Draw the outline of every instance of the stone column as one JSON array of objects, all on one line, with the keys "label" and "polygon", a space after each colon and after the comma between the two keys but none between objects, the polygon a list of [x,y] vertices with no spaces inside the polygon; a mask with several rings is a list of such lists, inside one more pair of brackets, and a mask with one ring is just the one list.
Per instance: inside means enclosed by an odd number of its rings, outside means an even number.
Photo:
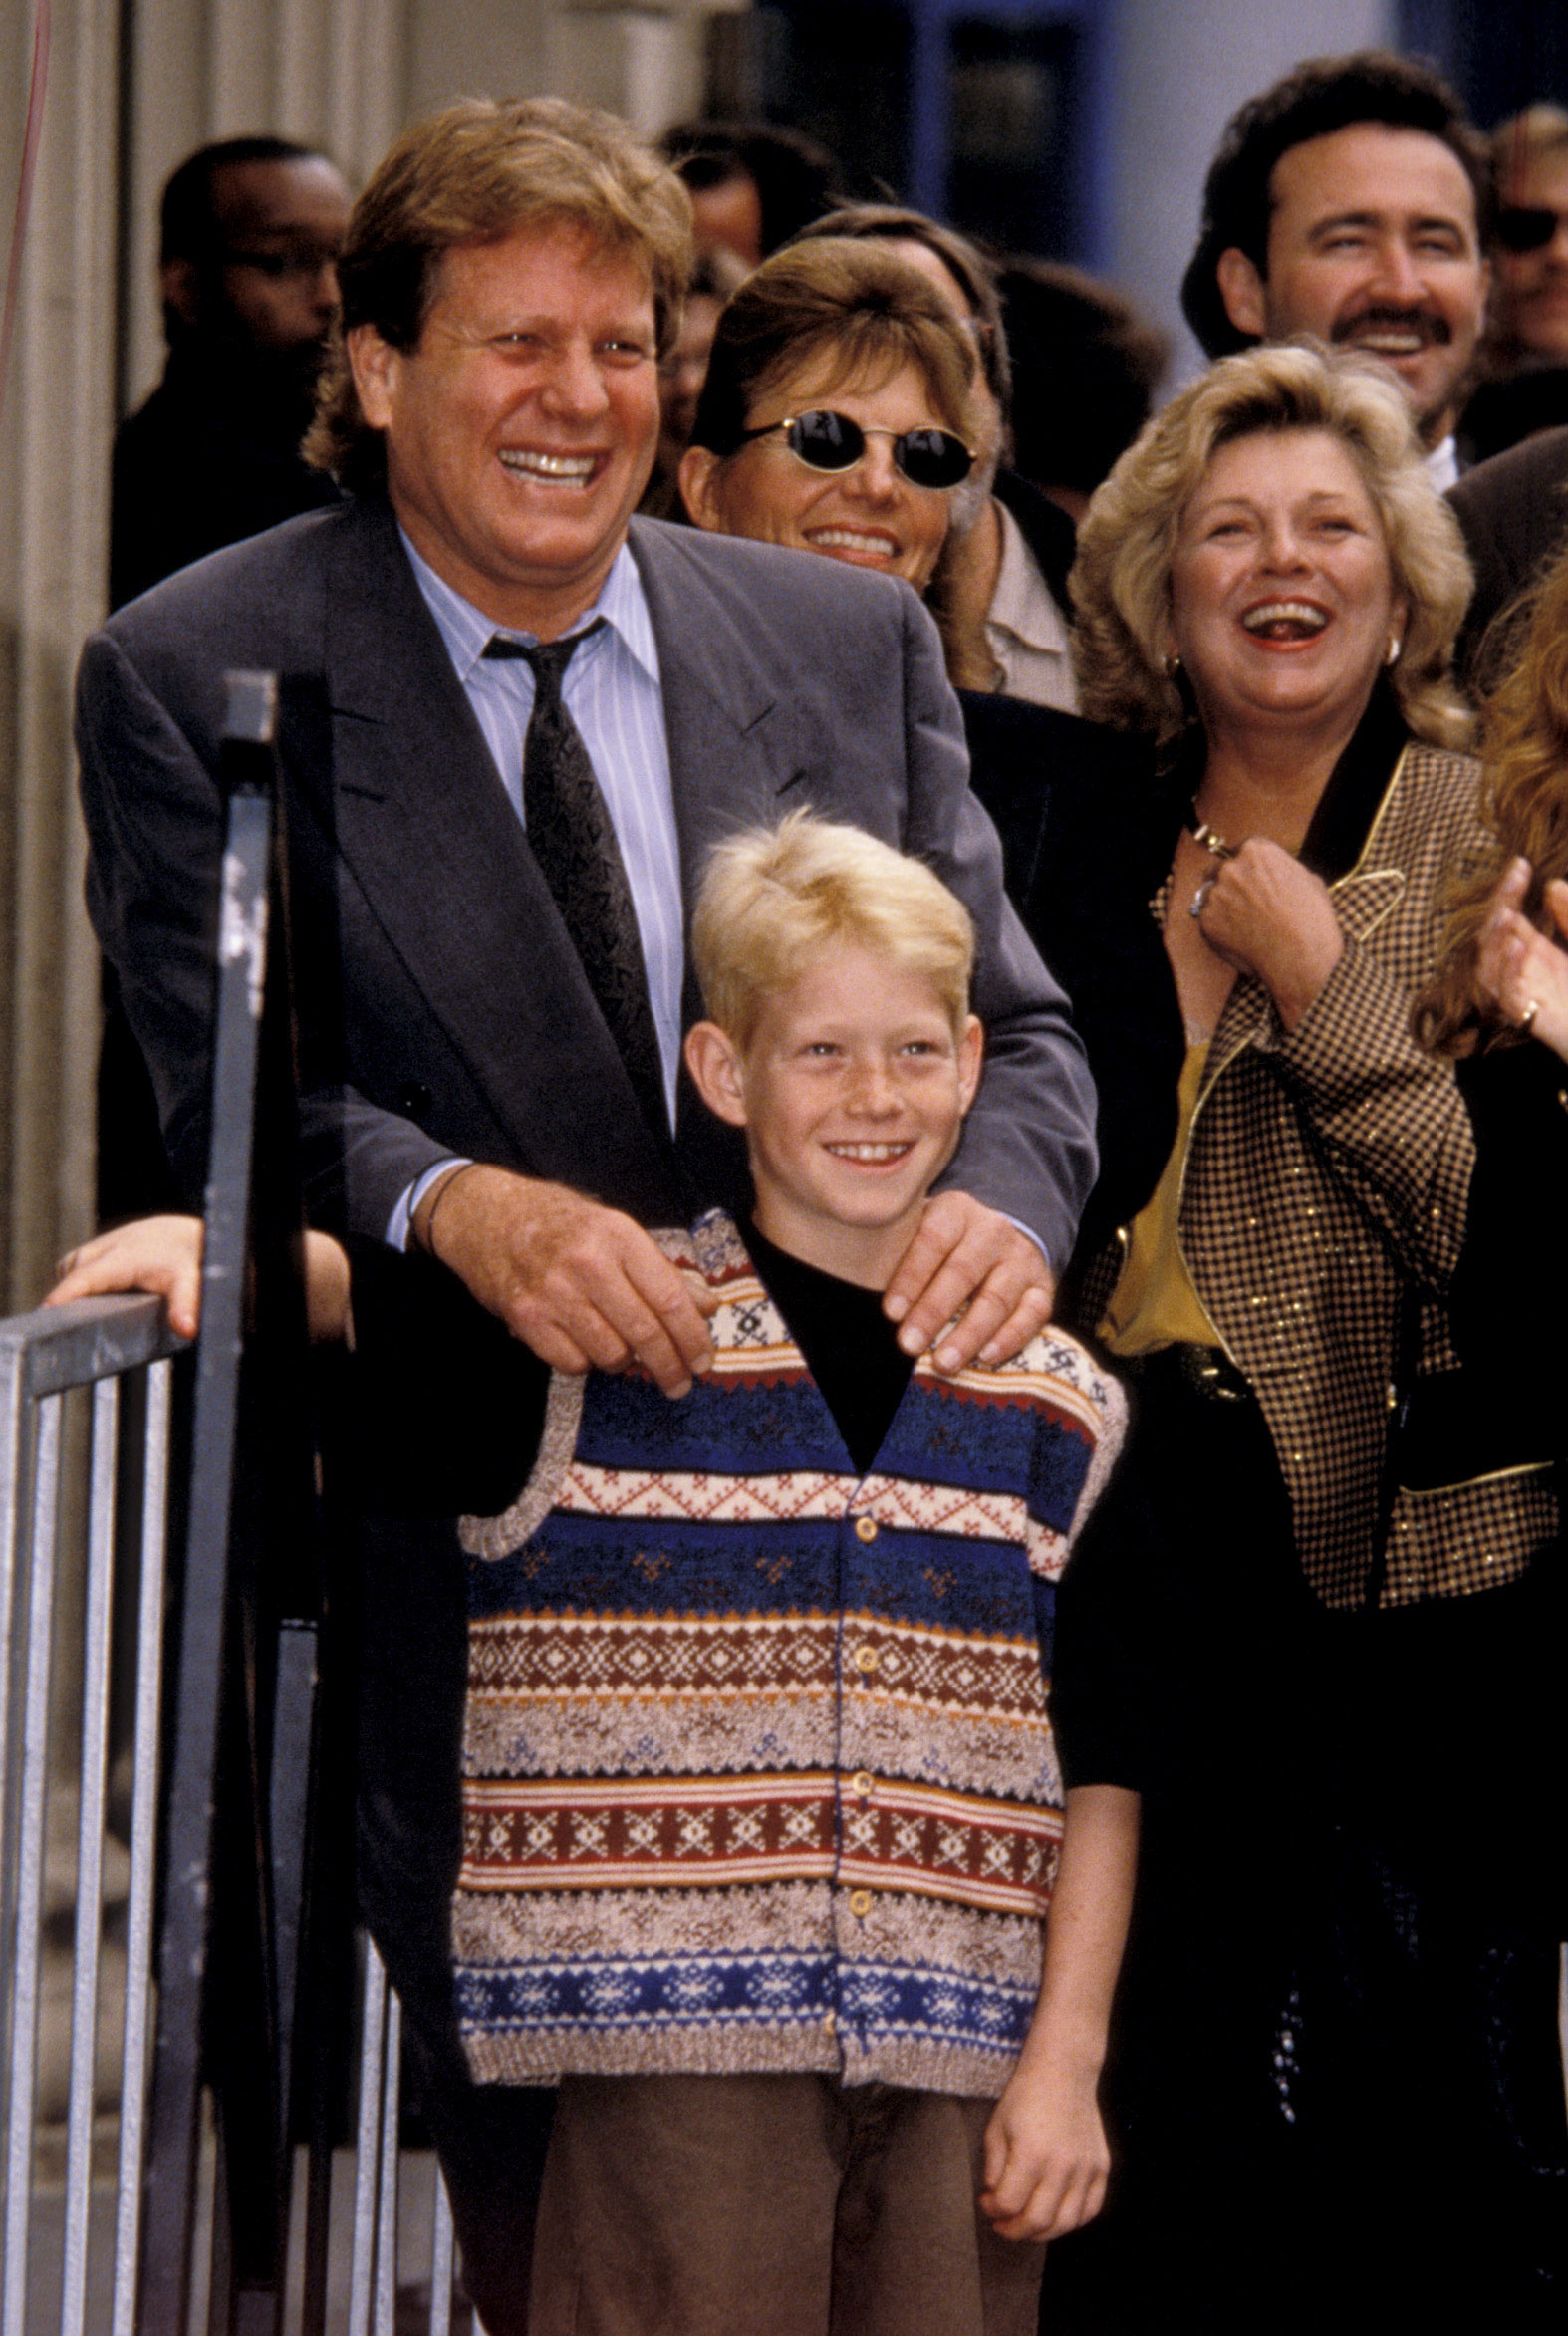
[{"label": "stone column", "polygon": [[[57,0],[30,223],[22,256],[14,344],[0,411],[0,1303],[10,1312],[37,1301],[59,1252],[89,1228],[93,1186],[93,1090],[98,1041],[98,964],[81,904],[83,851],[74,805],[69,693],[80,641],[102,614],[107,546],[107,462],[115,382],[119,7],[114,0]],[[0,40],[6,96],[0,130],[0,178],[7,215],[17,186],[33,41],[33,9],[7,11]]]}]

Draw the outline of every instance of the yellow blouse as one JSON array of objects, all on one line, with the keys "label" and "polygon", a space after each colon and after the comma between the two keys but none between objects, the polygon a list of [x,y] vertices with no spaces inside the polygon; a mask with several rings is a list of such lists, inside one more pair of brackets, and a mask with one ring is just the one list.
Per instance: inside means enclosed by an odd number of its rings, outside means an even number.
[{"label": "yellow blouse", "polygon": [[1209,1049],[1208,1040],[1188,1045],[1178,1086],[1178,1125],[1173,1150],[1155,1193],[1131,1225],[1126,1260],[1099,1327],[1099,1337],[1113,1354],[1130,1357],[1181,1342],[1218,1348],[1222,1343],[1193,1286],[1176,1242],[1177,1213],[1192,1123]]}]

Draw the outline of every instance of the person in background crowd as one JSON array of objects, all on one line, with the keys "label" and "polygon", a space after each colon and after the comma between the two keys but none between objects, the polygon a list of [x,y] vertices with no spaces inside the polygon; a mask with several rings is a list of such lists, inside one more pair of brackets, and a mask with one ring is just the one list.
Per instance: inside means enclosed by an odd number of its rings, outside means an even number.
[{"label": "person in background crowd", "polygon": [[1209,357],[1306,332],[1331,346],[1358,350],[1391,368],[1409,398],[1435,484],[1446,489],[1459,473],[1454,424],[1472,376],[1486,305],[1493,196],[1489,155],[1450,88],[1428,66],[1378,51],[1306,62],[1240,110],[1228,125],[1205,182],[1199,240],[1180,287],[1183,314]]},{"label": "person in background crowd", "polygon": [[313,413],[315,385],[338,306],[336,268],[352,201],[343,177],[327,156],[278,137],[246,136],[203,147],[179,164],[162,191],[158,277],[168,357],[161,383],[117,431],[113,467],[110,602],[115,609],[204,554],[334,500],[332,483],[304,462],[299,447]]},{"label": "person in background crowd", "polygon": [[[966,755],[933,629],[913,597],[892,581],[635,518],[658,434],[657,358],[671,346],[691,256],[689,199],[676,176],[608,114],[542,99],[458,104],[405,132],[357,201],[339,268],[343,305],[310,444],[350,489],[342,503],[223,552],[125,610],[85,647],[77,699],[92,912],[158,1085],[170,1155],[190,1194],[204,1175],[221,828],[219,675],[236,664],[286,675],[279,762],[289,821],[306,1204],[321,1227],[423,1256],[471,1342],[491,1337],[502,1408],[513,1349],[571,1371],[639,1364],[674,1399],[710,1357],[703,1308],[647,1232],[735,1194],[745,1159],[677,1084],[689,975],[683,908],[709,847],[796,785],[817,808],[922,857],[965,903],[977,933],[975,1000],[992,1045],[960,1147],[884,1301],[911,1353],[937,1339],[943,1369],[1015,1352],[1050,1316],[1052,1256],[1066,1255],[1094,1166],[1088,1075],[1061,996],[1005,904],[996,839],[966,787]],[[447,1908],[456,1861],[465,1608],[451,1507],[360,1519],[367,1579],[359,1760],[361,1898],[417,2042],[472,2294],[491,2336],[524,2327],[534,2188],[545,2121],[527,2087],[471,2085],[458,2052]]]},{"label": "person in background crowd", "polygon": [[740,122],[709,121],[677,125],[664,132],[659,145],[684,182],[692,199],[694,236],[698,255],[715,247],[732,253],[745,268],[753,267],[842,200],[839,165],[828,151],[801,132],[780,126]]},{"label": "person in background crowd", "polygon": [[1494,277],[1485,351],[1489,373],[1500,376],[1523,368],[1568,367],[1568,110],[1543,103],[1502,122],[1490,135],[1497,204],[1494,227]]},{"label": "person in background crowd", "polygon": [[1499,125],[1490,139],[1497,198],[1492,247],[1493,284],[1481,356],[1485,375],[1464,408],[1458,434],[1470,462],[1478,464],[1536,434],[1568,424],[1568,112],[1554,105],[1535,106]]},{"label": "person in background crowd", "polygon": [[[337,309],[336,263],[348,219],[351,195],[338,169],[319,152],[273,136],[247,136],[203,147],[180,163],[163,188],[160,217],[159,284],[168,357],[161,383],[117,431],[113,461],[110,542],[110,605],[116,609],[207,553],[337,499],[333,483],[304,462],[299,447],[313,412],[315,384]],[[174,1205],[177,1190],[164,1159],[147,1071],[120,1008],[115,975],[106,965],[103,987],[105,1022],[99,1065],[97,1205],[100,1224]]]},{"label": "person in background crowd", "polygon": [[[975,340],[927,269],[912,265],[903,243],[826,235],[795,242],[754,271],[721,316],[681,481],[696,524],[900,575],[918,592],[938,573],[946,531],[975,466],[968,449],[987,425]],[[1146,751],[1116,732],[1020,697],[959,691],[974,791],[998,826],[1008,893],[1046,961],[1067,990],[1095,1082],[1102,1159],[1114,1164],[1111,1179],[1097,1184],[1093,1206],[1116,1208],[1148,1168],[1157,1173],[1173,1131],[1145,1109],[1143,996],[1161,956],[1143,893],[1124,883],[1120,840],[1138,816],[1150,782]]]},{"label": "person in background crowd", "polygon": [[1550,1478],[1516,1473],[1505,1409],[1459,1375],[1445,1301],[1464,1233],[1473,1139],[1451,1068],[1416,1043],[1411,1007],[1434,962],[1439,887],[1480,836],[1470,720],[1446,674],[1469,580],[1451,515],[1429,484],[1403,396],[1357,357],[1279,345],[1228,358],[1163,409],[1090,506],[1073,583],[1086,712],[1140,728],[1161,743],[1162,774],[1123,848],[1163,925],[1167,969],[1143,1005],[1166,1062],[1147,1104],[1178,1122],[1166,1168],[1128,1225],[1087,1214],[1066,1308],[1129,1376],[1135,1416],[1126,1458],[1063,1586],[1056,1685],[1059,1733],[1069,1778],[1144,1785],[1147,1841],[1114,2086],[1124,2157],[1115,2230],[1077,2268],[1107,2277],[1132,2329],[1187,2317],[1224,2332],[1416,2325],[1560,2325],[1561,2209],[1568,2160],[1555,2030],[1555,1955],[1480,1893],[1455,1845],[1484,1833],[1511,1775],[1463,1713],[1464,1751],[1451,1759],[1455,1657],[1474,1650],[1478,1710],[1507,1695],[1502,1602],[1557,1525]]},{"label": "person in background crowd", "polygon": [[1172,355],[1168,337],[1143,319],[1132,302],[1113,288],[1072,267],[1017,254],[998,261],[996,275],[1011,370],[1012,468],[1079,522],[1092,494],[1146,422]]},{"label": "person in background crowd", "polygon": [[969,239],[916,211],[862,203],[831,212],[810,233],[886,242],[925,276],[973,340],[980,359],[984,419],[974,471],[951,508],[949,532],[931,596],[955,687],[1002,692],[1066,712],[1076,711],[1077,695],[1069,652],[1066,584],[1074,549],[1074,530],[1066,512],[1013,470],[1002,467],[1008,458],[1012,372],[992,265]]},{"label": "person in background crowd", "polygon": [[690,441],[691,429],[720,313],[745,276],[746,270],[734,254],[719,244],[697,254],[674,346],[659,367],[660,428],[653,469],[640,509],[647,515],[679,521],[685,517],[676,482],[679,463]]}]

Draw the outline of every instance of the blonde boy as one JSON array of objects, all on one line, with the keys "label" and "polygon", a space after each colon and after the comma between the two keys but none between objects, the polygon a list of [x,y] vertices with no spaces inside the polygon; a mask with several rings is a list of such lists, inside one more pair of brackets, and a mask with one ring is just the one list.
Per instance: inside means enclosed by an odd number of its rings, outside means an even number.
[{"label": "blonde boy", "polygon": [[686,1062],[707,1107],[746,1134],[756,1199],[747,1227],[715,1215],[662,1244],[712,1303],[713,1369],[673,1406],[643,1376],[555,1379],[539,1463],[510,1511],[463,1527],[471,1557],[464,1857],[452,1913],[459,2008],[470,2066],[481,2080],[562,2085],[539,2221],[531,2329],[665,2329],[687,2336],[973,2335],[1033,2328],[1044,2240],[1098,2211],[1108,2163],[1095,2095],[1130,1892],[1137,1800],[1109,1786],[1068,1795],[1066,1836],[1044,1685],[1056,1577],[1120,1439],[1119,1393],[1070,1338],[1048,1333],[1008,1366],[949,1377],[901,1355],[879,1300],[957,1142],[979,1076],[983,1033],[966,1005],[972,942],[965,910],[926,869],[858,832],[801,814],[717,851],[696,907],[691,945],[709,1016],[687,1034]]}]

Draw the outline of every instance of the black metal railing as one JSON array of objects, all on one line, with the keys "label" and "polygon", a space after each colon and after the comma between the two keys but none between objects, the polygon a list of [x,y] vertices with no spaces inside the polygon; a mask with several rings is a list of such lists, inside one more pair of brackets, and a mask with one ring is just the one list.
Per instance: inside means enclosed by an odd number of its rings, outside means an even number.
[{"label": "black metal railing", "polygon": [[[452,2328],[452,2229],[442,2185],[426,2152],[414,2201],[399,2109],[400,2011],[373,1946],[353,1932],[351,1658],[338,1623],[333,1538],[321,1512],[302,1279],[285,842],[275,772],[276,683],[270,674],[229,674],[221,774],[228,803],[219,923],[212,1110],[200,1338],[185,1362],[154,1298],[113,1298],[0,1323],[0,2066],[6,2119],[0,2336],[392,2336],[398,2292],[399,2205],[423,2204],[427,2244],[402,2275],[427,2293],[430,2336]],[[48,1997],[51,1818],[76,1808],[68,2101],[62,2162],[46,2145],[39,2046],[62,2022]],[[128,1898],[106,1925],[103,1873],[129,1850]],[[118,2068],[106,2072],[102,2036],[123,2024]],[[115,1615],[131,1641],[134,1663],[115,1664]],[[115,1712],[115,1680],[134,1680],[131,1712]],[[91,1434],[74,1428],[70,1405],[91,1406]]]}]

